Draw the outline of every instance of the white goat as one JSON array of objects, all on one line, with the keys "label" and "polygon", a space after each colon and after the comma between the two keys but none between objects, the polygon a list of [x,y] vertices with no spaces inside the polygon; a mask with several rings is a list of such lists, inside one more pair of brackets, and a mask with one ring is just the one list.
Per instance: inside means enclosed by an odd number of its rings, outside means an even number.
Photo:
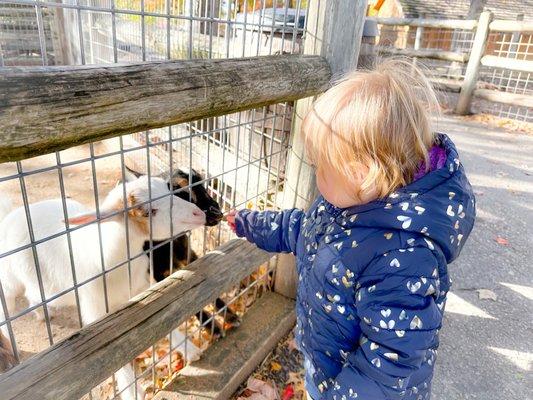
[{"label": "white goat", "polygon": [[[108,311],[114,311],[132,296],[147,288],[150,283],[147,256],[142,254],[144,242],[150,239],[150,229],[152,240],[163,240],[171,238],[170,217],[172,217],[174,235],[205,224],[205,214],[196,205],[174,196],[171,216],[171,194],[165,181],[159,178],[143,176],[130,182],[118,185],[107,196],[100,209],[100,236],[98,225],[93,223],[70,232],[73,263],[77,282],[80,286],[78,291],[81,314],[84,326],[103,316]],[[23,293],[32,307],[42,302],[32,249],[30,247],[0,259],[0,280],[3,286],[8,312],[12,315],[15,310],[15,298]],[[45,298],[49,298],[74,286],[67,236],[63,235],[44,241],[36,246],[37,256]],[[35,242],[65,231],[64,212],[61,198],[31,204],[29,207]],[[0,224],[0,254],[31,244],[25,211],[22,207],[14,210],[6,216]],[[66,199],[69,226],[96,222],[96,212],[88,210],[78,202]],[[117,372],[117,383],[124,399],[135,399],[135,388],[130,385],[135,378],[130,364]],[[75,304],[75,294],[71,291],[49,303],[48,309],[52,314],[55,307]],[[128,209],[128,237],[124,215],[124,193]],[[104,291],[103,268],[108,271],[105,276],[108,310],[106,306]],[[135,257],[128,267],[127,236],[129,240],[130,257]],[[0,336],[0,347],[11,349]],[[0,323],[5,317],[0,303]],[[138,388],[139,397],[143,397],[142,389]],[[153,200],[149,205],[149,192]],[[129,275],[131,269],[131,291]],[[8,332],[3,325],[4,335]]]}]

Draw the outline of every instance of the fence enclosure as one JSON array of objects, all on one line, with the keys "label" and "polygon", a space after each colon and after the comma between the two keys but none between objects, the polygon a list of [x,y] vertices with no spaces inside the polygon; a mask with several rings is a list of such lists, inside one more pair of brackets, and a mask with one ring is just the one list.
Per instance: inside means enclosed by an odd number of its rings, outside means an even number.
[{"label": "fence enclosure", "polygon": [[459,114],[465,114],[470,112],[473,97],[488,100],[481,107],[481,111],[495,112],[499,116],[532,122],[533,118],[531,111],[533,90],[530,83],[533,70],[533,52],[532,47],[533,26],[532,22],[500,20],[493,20],[492,13],[488,11],[481,13],[479,20],[450,20],[415,18],[368,18],[381,26],[379,37],[377,43],[377,51],[382,54],[399,55],[421,60],[428,65],[432,80],[437,87],[450,92],[460,92],[454,110]]},{"label": "fence enclosure", "polygon": [[[250,343],[233,368],[226,357],[221,365],[231,373],[209,387],[222,385],[216,396],[226,398],[294,323],[293,301],[278,294],[294,295],[293,262],[289,256],[273,257],[242,240],[235,240],[225,225],[207,226],[157,242],[150,236],[141,254],[130,254],[128,242],[121,245],[127,256],[116,265],[108,265],[100,245],[101,271],[85,281],[76,280],[77,268],[69,246],[72,279],[65,289],[52,294],[43,283],[41,267],[46,266],[39,246],[63,238],[71,246],[73,235],[85,226],[68,226],[48,237],[34,236],[32,203],[54,197],[62,200],[65,220],[69,218],[66,202],[70,197],[99,212],[104,198],[117,182],[127,180],[127,167],[152,177],[164,173],[174,194],[196,203],[208,196],[226,213],[231,208],[275,209],[292,204],[304,207],[311,194],[313,173],[304,160],[301,138],[294,134],[310,102],[307,98],[323,91],[335,75],[355,66],[366,6],[364,1],[354,8],[352,1],[325,2],[296,0],[268,2],[201,0],[65,0],[51,3],[34,0],[0,0],[0,81],[1,101],[0,188],[5,195],[24,210],[31,241],[14,248],[6,248],[0,239],[0,262],[29,249],[41,296],[34,304],[11,307],[11,294],[7,296],[7,282],[0,282],[1,329],[21,364],[0,375],[0,391],[2,399],[140,398],[139,384],[149,397],[167,396],[178,385],[189,384],[189,394],[198,381],[187,374],[187,346],[207,347],[218,334],[225,335],[229,313],[244,319],[241,328],[208,349],[203,362],[241,334]],[[113,272],[127,267],[131,295],[131,263],[144,258],[151,275],[162,267],[156,252],[169,245],[169,259],[162,263],[171,275],[139,294],[90,325],[82,327],[80,303],[66,316],[60,313],[52,320],[57,300],[74,295],[92,282],[102,282],[107,305],[106,281]],[[135,358],[135,376],[125,389],[117,381],[120,375],[114,373]],[[250,338],[244,329],[251,325],[271,333]],[[101,214],[94,224],[100,233],[109,218]],[[40,348],[30,347],[31,333],[42,338]],[[45,322],[34,322],[30,313],[42,310]],[[273,310],[267,317],[258,307]],[[198,396],[211,388],[196,388]],[[124,211],[124,221],[128,232],[128,213]],[[65,318],[73,327],[62,329]],[[176,343],[178,329],[185,337]],[[148,206],[159,199],[149,196]],[[346,24],[334,23],[341,16]],[[347,50],[347,40],[355,45]]]}]

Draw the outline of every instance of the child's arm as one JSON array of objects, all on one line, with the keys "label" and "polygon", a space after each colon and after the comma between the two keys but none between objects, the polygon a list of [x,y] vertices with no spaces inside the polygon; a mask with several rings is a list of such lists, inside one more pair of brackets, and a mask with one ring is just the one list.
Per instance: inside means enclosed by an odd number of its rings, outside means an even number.
[{"label": "child's arm", "polygon": [[438,343],[437,331],[441,326],[442,319],[443,299],[436,302],[440,289],[436,258],[429,249],[417,247],[412,251],[393,251],[381,257],[367,268],[359,281],[361,285],[356,295],[356,305],[362,331],[359,345],[355,351],[348,353],[344,367],[333,383],[329,382],[323,396],[324,399],[353,398],[356,392],[358,400],[390,400],[403,398],[411,376],[421,367],[422,363],[433,363],[436,355],[427,349],[435,348]]},{"label": "child's arm", "polygon": [[228,217],[229,224],[234,223],[235,233],[240,237],[246,237],[247,240],[255,244],[259,247],[270,252],[296,252],[296,245],[300,230],[301,221],[304,214],[300,209],[290,209],[281,211],[266,211],[260,212],[256,211],[242,210],[236,213],[234,219]]}]

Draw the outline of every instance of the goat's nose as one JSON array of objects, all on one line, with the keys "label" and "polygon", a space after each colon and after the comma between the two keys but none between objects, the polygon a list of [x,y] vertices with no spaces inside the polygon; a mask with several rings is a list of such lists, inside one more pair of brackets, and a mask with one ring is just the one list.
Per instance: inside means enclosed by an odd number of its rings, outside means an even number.
[{"label": "goat's nose", "polygon": [[210,206],[207,211],[213,215],[216,216],[221,216],[223,215],[219,208],[214,206]]},{"label": "goat's nose", "polygon": [[205,213],[199,209],[194,209],[196,210],[193,210],[192,214],[194,215],[192,216],[200,217],[204,216],[205,218]]}]

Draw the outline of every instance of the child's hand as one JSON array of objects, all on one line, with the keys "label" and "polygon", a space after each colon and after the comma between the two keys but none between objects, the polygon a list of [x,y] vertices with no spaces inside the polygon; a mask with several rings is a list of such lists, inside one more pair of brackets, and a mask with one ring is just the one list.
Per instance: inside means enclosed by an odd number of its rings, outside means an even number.
[{"label": "child's hand", "polygon": [[237,210],[233,209],[227,214],[225,219],[229,226],[231,230],[235,233],[236,233],[235,215],[237,214]]}]

